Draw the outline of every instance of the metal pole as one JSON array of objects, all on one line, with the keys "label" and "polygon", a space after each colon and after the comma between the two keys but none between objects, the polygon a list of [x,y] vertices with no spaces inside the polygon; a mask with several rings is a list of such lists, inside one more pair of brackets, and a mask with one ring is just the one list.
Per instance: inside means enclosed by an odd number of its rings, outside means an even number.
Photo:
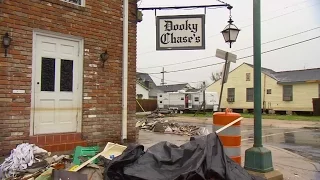
[{"label": "metal pole", "polygon": [[162,81],[161,85],[164,85],[165,84],[164,75],[165,75],[164,66],[163,69],[161,73],[162,73]]},{"label": "metal pole", "polygon": [[253,17],[253,29],[254,43],[253,41],[254,47],[253,46],[254,54],[254,105],[254,147],[262,147],[262,130],[261,99],[261,15],[260,10],[261,12],[261,7],[260,0],[254,0]]},{"label": "metal pole", "polygon": [[206,111],[206,100],[205,96],[206,86],[205,82],[203,82],[203,106],[204,110],[203,108],[205,114]]},{"label": "metal pole", "polygon": [[122,76],[123,74],[122,81],[122,137],[121,139],[122,143],[125,143],[127,139],[127,111],[128,113],[127,107],[127,103],[128,97],[127,99],[128,91],[128,36],[129,32],[128,34],[129,9],[128,8],[129,4],[129,0],[123,0],[123,64],[122,71],[123,69]]},{"label": "metal pole", "polygon": [[[254,144],[252,148],[246,150],[245,154],[245,158],[244,169],[255,172],[264,173],[270,172],[274,170],[273,168],[272,155],[271,151],[262,145],[262,133],[261,100],[261,41],[261,0],[253,0],[253,27],[254,49]],[[283,179],[282,173],[278,173],[274,179]]]},{"label": "metal pole", "polygon": [[221,107],[220,109],[221,105],[222,95],[223,94],[224,84],[226,72],[227,66],[228,53],[229,55],[228,51],[226,54],[224,68],[223,77],[220,79],[222,80],[221,84],[222,82],[221,86],[220,95],[218,107],[218,111],[221,111]]},{"label": "metal pole", "polygon": [[208,5],[192,6],[177,6],[161,7],[150,7],[142,8],[138,8],[138,10],[163,10],[178,9],[182,9],[197,8],[202,8],[217,7],[229,7],[232,5],[228,4],[219,4],[215,5]]}]

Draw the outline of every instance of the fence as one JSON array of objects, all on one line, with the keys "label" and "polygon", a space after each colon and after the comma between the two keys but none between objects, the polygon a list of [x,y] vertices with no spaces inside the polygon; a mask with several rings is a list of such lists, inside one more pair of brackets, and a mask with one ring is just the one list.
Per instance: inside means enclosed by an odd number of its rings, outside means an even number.
[{"label": "fence", "polygon": [[318,116],[320,116],[320,98],[313,98],[313,115]]},{"label": "fence", "polygon": [[[141,105],[144,110],[147,111],[153,111],[157,109],[157,100],[155,99],[137,99],[136,104],[136,112],[143,112],[143,111],[140,106]],[[139,101],[139,105],[138,103]]]}]

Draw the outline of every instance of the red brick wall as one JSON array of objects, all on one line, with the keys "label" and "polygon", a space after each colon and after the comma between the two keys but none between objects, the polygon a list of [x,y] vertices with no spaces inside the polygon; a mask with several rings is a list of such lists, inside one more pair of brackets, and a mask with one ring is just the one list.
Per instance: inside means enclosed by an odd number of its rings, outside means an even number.
[{"label": "red brick wall", "polygon": [[[40,29],[82,37],[84,38],[84,49],[89,49],[89,55],[84,55],[84,91],[82,129],[84,139],[88,141],[89,145],[105,145],[107,141],[120,142],[121,136],[121,121],[122,65],[122,0],[86,0],[86,7],[81,7],[57,0],[4,0],[0,5],[0,38],[8,31],[13,40],[9,50],[7,59],[4,56],[4,51],[1,38],[0,56],[0,152],[8,152],[18,144],[29,141],[30,128],[32,53],[32,39],[33,29]],[[136,136],[135,123],[135,111],[136,107],[135,98],[136,66],[136,25],[135,20],[136,4],[136,0],[132,0],[129,7],[130,13],[129,17],[130,21],[129,26],[129,70],[128,109],[128,141],[135,141]],[[110,56],[103,69],[99,61],[99,56],[106,48]],[[25,90],[26,94],[12,94],[13,89]],[[96,64],[96,68],[91,64]]]}]

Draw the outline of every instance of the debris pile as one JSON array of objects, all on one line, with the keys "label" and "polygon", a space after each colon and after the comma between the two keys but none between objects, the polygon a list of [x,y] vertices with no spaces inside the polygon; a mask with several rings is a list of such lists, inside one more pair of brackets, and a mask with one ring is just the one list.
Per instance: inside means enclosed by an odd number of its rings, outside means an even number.
[{"label": "debris pile", "polygon": [[141,120],[136,123],[136,127],[138,127],[143,130],[155,132],[173,134],[181,135],[194,136],[201,135],[205,135],[207,134],[203,134],[204,130],[198,126],[192,125],[184,125],[168,121],[169,120],[157,119],[152,120],[146,119],[142,120]]},{"label": "debris pile", "polygon": [[[179,147],[168,142],[161,142],[156,144],[145,151],[143,146],[138,144],[131,144],[124,146],[109,142],[101,152],[97,151],[97,146],[87,147],[77,146],[73,155],[51,156],[51,153],[33,144],[21,144],[12,150],[11,154],[1,165],[0,179],[9,180],[111,180],[115,179],[138,180],[147,180],[151,179],[168,180],[178,179],[183,180],[192,179],[203,180],[210,179],[233,180],[261,180],[251,176],[239,165],[226,156],[223,150],[223,146],[219,138],[214,132],[206,136],[191,137],[190,141]],[[165,130],[171,128],[172,131],[183,131],[187,132],[198,128],[191,126],[179,126],[175,123],[163,122],[155,122],[154,127],[159,126],[161,130],[161,123],[167,123]],[[190,164],[194,165],[190,169]]]},{"label": "debris pile", "polygon": [[155,111],[145,117],[150,118],[160,118],[169,117],[173,117],[176,115],[170,111],[161,111],[161,112],[159,111]]},{"label": "debris pile", "polygon": [[[84,147],[78,146],[75,150],[74,155],[57,155],[51,156],[51,153],[33,144],[24,143],[19,145],[14,149],[11,152],[10,156],[6,158],[0,166],[0,180],[45,180],[68,179],[87,180],[89,176],[90,179],[99,180],[103,179],[103,169],[104,162],[100,161],[95,161],[99,156],[103,156],[101,153],[91,161],[87,160],[92,156],[98,155],[98,151],[92,151],[92,149],[96,150],[96,147]],[[91,154],[87,153],[91,151]]]}]

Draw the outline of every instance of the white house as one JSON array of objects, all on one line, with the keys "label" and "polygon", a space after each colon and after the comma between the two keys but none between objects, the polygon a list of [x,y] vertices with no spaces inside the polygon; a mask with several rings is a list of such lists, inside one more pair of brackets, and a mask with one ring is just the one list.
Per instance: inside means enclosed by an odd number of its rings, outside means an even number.
[{"label": "white house", "polygon": [[150,90],[141,83],[138,81],[136,83],[136,98],[139,99],[149,99],[149,92]]}]

